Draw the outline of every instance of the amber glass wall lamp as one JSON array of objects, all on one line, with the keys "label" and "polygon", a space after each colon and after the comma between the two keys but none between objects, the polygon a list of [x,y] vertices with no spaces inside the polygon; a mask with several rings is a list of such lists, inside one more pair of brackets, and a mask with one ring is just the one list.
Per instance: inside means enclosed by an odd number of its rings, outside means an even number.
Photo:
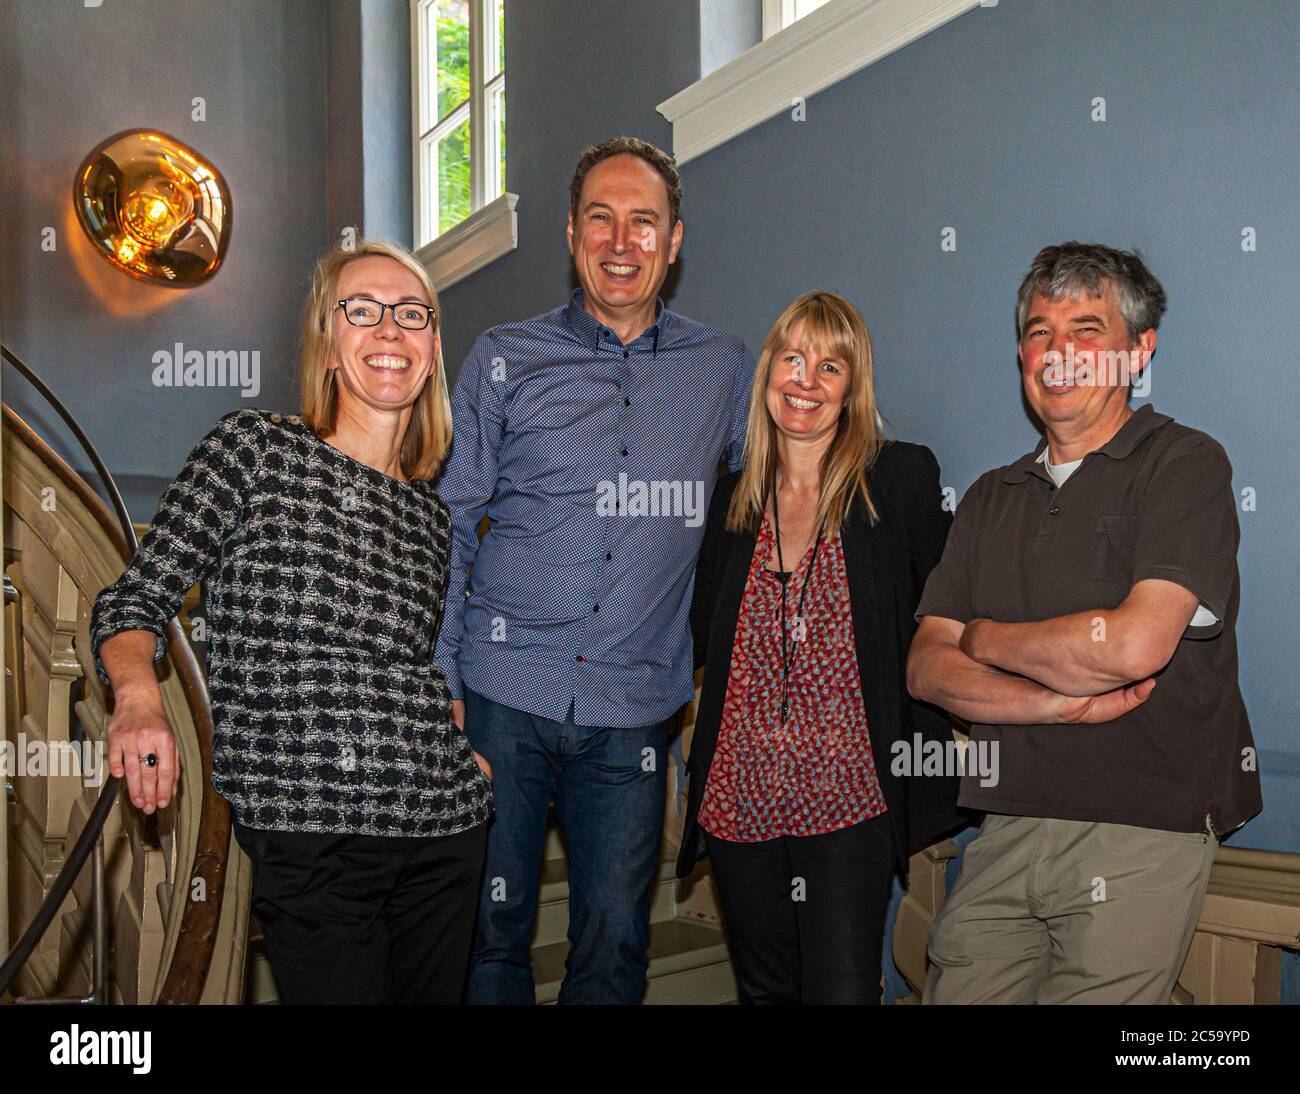
[{"label": "amber glass wall lamp", "polygon": [[98,250],[116,267],[143,281],[173,287],[190,287],[214,274],[224,258],[229,241],[232,210],[230,192],[219,171],[198,154],[170,135],[149,128],[121,132],[98,145],[79,167],[74,186],[74,201],[79,221]]}]

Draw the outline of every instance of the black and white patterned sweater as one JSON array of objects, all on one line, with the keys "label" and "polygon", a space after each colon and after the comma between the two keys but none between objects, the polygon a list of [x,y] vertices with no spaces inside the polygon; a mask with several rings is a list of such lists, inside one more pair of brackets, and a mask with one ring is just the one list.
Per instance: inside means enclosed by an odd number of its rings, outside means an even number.
[{"label": "black and white patterned sweater", "polygon": [[195,581],[204,581],[210,693],[215,726],[213,783],[245,826],[278,830],[400,836],[447,836],[486,821],[492,810],[491,784],[476,764],[467,738],[450,719],[450,692],[431,656],[446,591],[450,529],[448,510],[429,481],[401,482],[342,453],[312,432],[299,417],[248,408],[225,415],[193,452],[162,498],[159,511],[128,570],[95,600],[90,626],[96,671],[109,684],[99,655],[102,642],[121,631],[141,628],[157,635],[155,661],[166,655],[165,628]]}]

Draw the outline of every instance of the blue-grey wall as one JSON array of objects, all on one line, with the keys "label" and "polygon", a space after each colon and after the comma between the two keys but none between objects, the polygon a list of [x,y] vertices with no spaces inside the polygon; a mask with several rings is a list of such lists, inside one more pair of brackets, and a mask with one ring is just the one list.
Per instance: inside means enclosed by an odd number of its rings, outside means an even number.
[{"label": "blue-grey wall", "polygon": [[762,0],[699,0],[699,38],[700,75],[705,76],[733,59],[762,40]]},{"label": "blue-grey wall", "polygon": [[[40,371],[83,424],[123,488],[133,520],[151,520],[158,498],[193,446],[223,413],[240,405],[291,406],[297,318],[313,260],[329,241],[326,223],[325,10],[323,0],[109,0],[89,9],[78,0],[8,0],[0,6],[0,61],[5,109],[0,148],[0,322],[5,343]],[[221,170],[233,194],[233,235],[224,265],[210,281],[186,291],[147,285],[112,268],[93,248],[76,221],[71,200],[74,176],[84,156],[106,136],[133,127],[156,127],[190,144]],[[178,343],[196,349],[259,351],[262,392],[249,400],[230,388],[159,388],[152,385],[153,353]],[[13,371],[6,368],[4,398],[83,472],[88,465],[55,417]],[[192,120],[192,98],[205,99],[206,121]],[[42,230],[56,230],[56,250],[42,251]]]},{"label": "blue-grey wall", "polygon": [[412,115],[410,47],[410,5],[408,0],[362,0],[362,123],[365,208],[363,226],[366,235],[388,237],[410,246],[413,232],[412,141],[410,120]]},{"label": "blue-grey wall", "polygon": [[413,234],[411,103],[410,8],[408,0],[326,0],[329,225],[331,238],[337,242],[343,229],[353,229],[363,236],[389,238],[410,248]]},{"label": "blue-grey wall", "polygon": [[337,239],[345,228],[360,232],[365,221],[363,41],[363,9],[359,0],[325,0],[326,36],[326,123],[330,136],[327,142],[325,181],[327,196],[327,213],[330,237]]}]

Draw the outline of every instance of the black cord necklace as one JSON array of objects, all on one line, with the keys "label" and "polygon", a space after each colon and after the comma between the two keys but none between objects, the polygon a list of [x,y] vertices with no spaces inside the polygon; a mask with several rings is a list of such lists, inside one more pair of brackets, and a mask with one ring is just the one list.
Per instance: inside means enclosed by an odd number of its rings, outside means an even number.
[{"label": "black cord necklace", "polygon": [[[782,727],[787,722],[789,711],[789,675],[794,653],[794,639],[787,646],[786,627],[786,585],[793,572],[786,572],[781,545],[778,499],[779,488],[774,485],[772,493],[773,517],[779,568],[781,572],[778,576],[781,583],[780,618],[780,645],[782,661],[782,685],[780,715]],[[819,524],[806,576],[800,591],[795,618],[802,621],[804,603],[813,572],[824,526]]]}]

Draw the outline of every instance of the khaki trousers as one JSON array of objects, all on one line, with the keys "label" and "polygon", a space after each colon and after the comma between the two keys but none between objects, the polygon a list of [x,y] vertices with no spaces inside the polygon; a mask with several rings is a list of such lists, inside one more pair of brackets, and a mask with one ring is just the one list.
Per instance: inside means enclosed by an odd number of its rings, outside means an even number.
[{"label": "khaki trousers", "polygon": [[967,850],[959,879],[933,923],[929,941],[930,966],[923,1003],[1168,1003],[1198,921],[1218,842],[1208,825],[1203,833],[1173,832],[1115,824],[989,814]]}]

